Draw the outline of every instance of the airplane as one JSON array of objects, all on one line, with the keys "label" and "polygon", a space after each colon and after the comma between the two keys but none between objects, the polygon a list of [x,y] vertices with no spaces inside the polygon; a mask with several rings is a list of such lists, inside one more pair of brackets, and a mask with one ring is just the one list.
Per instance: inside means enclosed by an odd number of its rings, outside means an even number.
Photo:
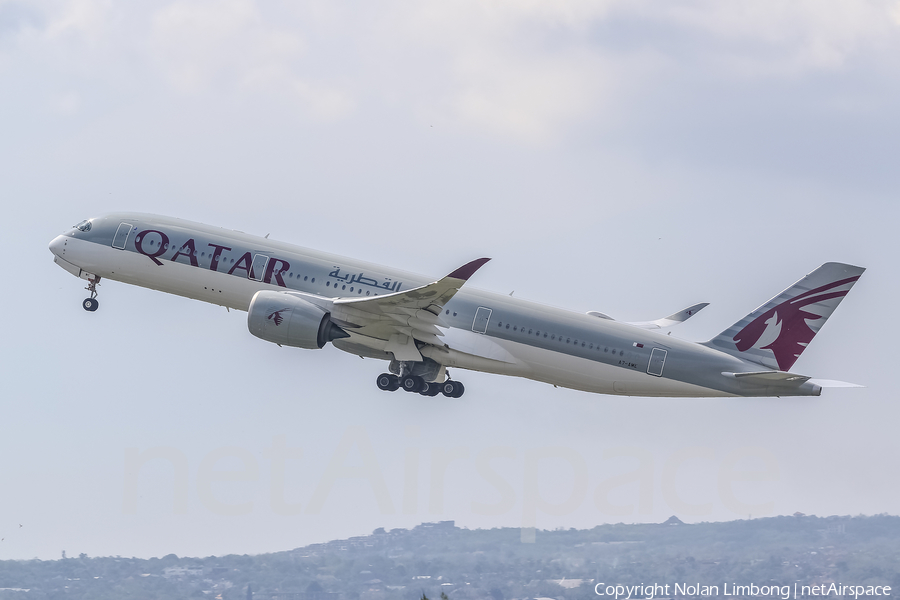
[{"label": "airplane", "polygon": [[403,390],[428,396],[462,397],[466,387],[449,375],[451,368],[526,378],[566,388],[611,395],[662,397],[745,397],[820,396],[823,387],[860,387],[840,382],[816,379],[789,370],[865,269],[847,264],[825,263],[709,341],[696,343],[662,333],[692,317],[708,304],[700,303],[655,321],[625,323],[595,311],[584,314],[471,288],[465,284],[489,259],[474,259],[439,280],[236,231],[170,217],[121,211],[85,220],[52,240],[49,245],[57,265],[88,282],[84,310],[97,311],[97,285],[105,278],[248,312],[248,330],[255,336],[281,346],[319,350],[329,343],[342,351],[388,362],[388,370],[376,377],[377,388],[387,391]]}]

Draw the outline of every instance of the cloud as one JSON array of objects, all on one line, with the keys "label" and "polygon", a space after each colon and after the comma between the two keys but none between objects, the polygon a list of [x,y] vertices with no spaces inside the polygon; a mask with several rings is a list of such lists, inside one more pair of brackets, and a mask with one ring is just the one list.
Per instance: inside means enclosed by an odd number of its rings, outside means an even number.
[{"label": "cloud", "polygon": [[514,140],[542,143],[591,126],[615,124],[636,107],[634,100],[666,95],[670,84],[695,80],[757,82],[774,78],[799,80],[814,74],[841,72],[852,60],[894,64],[900,27],[900,1],[835,0],[826,9],[816,0],[747,0],[725,3],[712,0],[686,0],[662,3],[645,0],[426,0],[413,4],[391,0],[362,6],[342,1],[276,5],[249,0],[176,0],[161,6],[150,1],[115,4],[108,0],[41,0],[30,5],[27,23],[20,18],[16,3],[0,3],[0,29],[21,41],[20,50],[49,53],[58,62],[111,81],[124,74],[170,93],[248,96],[289,102],[300,113],[316,120],[330,121],[347,117],[373,101],[386,102],[411,115]]},{"label": "cloud", "polygon": [[291,96],[313,117],[324,119],[338,118],[351,110],[354,102],[336,85],[307,78],[302,73],[307,51],[302,35],[295,29],[285,29],[266,19],[252,0],[199,1],[187,0],[171,4],[153,14],[149,45],[153,59],[165,76],[177,89],[187,92],[200,92],[212,88],[230,88],[241,92]]},{"label": "cloud", "polygon": [[636,0],[573,1],[535,0],[527,1],[473,1],[394,3],[376,19],[368,41],[389,68],[384,79],[391,82],[390,94],[403,96],[430,117],[437,113],[450,121],[520,139],[541,141],[570,131],[579,125],[616,123],[635,98],[663,94],[672,81],[704,79],[753,82],[773,78],[801,78],[818,73],[838,71],[858,55],[881,54],[897,40],[898,29],[891,17],[897,3],[831,2],[826,10],[814,0],[787,3],[765,0],[724,3],[707,0],[662,3]]},{"label": "cloud", "polygon": [[856,54],[872,49],[880,49],[900,32],[889,16],[898,7],[896,2],[858,2],[851,0],[839,0],[825,5],[814,0],[799,0],[787,3],[774,0],[759,0],[729,3],[722,3],[703,0],[649,5],[641,3],[640,13],[645,19],[665,21],[671,28],[683,28],[685,33],[697,37],[697,50],[715,50],[709,54],[724,67],[735,70],[738,76],[797,76],[813,71],[838,69]]}]

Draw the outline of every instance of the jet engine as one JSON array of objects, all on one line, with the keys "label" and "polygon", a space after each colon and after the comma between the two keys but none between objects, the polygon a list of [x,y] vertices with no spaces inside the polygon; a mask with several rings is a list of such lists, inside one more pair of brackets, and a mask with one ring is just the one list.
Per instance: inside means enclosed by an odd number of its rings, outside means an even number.
[{"label": "jet engine", "polygon": [[301,298],[286,293],[271,291],[259,291],[253,297],[248,310],[248,328],[253,335],[267,341],[282,345],[310,349],[320,349],[329,341],[350,336],[331,321],[330,313]]}]

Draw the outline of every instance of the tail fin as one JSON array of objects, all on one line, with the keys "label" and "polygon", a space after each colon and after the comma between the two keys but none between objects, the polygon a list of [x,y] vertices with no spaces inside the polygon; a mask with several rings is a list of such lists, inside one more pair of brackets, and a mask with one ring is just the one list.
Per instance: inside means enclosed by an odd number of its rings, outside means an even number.
[{"label": "tail fin", "polygon": [[821,266],[708,342],[703,344],[746,360],[783,371],[788,371],[864,271],[864,268],[838,263],[826,263]]}]

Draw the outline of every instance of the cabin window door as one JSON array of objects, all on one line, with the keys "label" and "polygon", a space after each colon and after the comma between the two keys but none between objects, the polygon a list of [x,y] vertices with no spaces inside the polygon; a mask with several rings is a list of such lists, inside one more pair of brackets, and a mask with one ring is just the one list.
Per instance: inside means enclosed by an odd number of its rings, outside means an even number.
[{"label": "cabin window door", "polygon": [[132,224],[121,223],[117,229],[112,242],[112,247],[118,249],[124,249],[129,235],[133,228]]},{"label": "cabin window door", "polygon": [[476,312],[472,328],[473,331],[479,333],[485,333],[492,313],[491,309],[484,307],[479,307]]},{"label": "cabin window door", "polygon": [[265,270],[269,257],[261,254],[255,254],[248,277],[253,280],[260,281],[262,280],[265,272]]},{"label": "cabin window door", "polygon": [[661,377],[662,375],[667,353],[667,351],[659,348],[654,348],[651,353],[650,359],[647,372],[649,374]]}]

